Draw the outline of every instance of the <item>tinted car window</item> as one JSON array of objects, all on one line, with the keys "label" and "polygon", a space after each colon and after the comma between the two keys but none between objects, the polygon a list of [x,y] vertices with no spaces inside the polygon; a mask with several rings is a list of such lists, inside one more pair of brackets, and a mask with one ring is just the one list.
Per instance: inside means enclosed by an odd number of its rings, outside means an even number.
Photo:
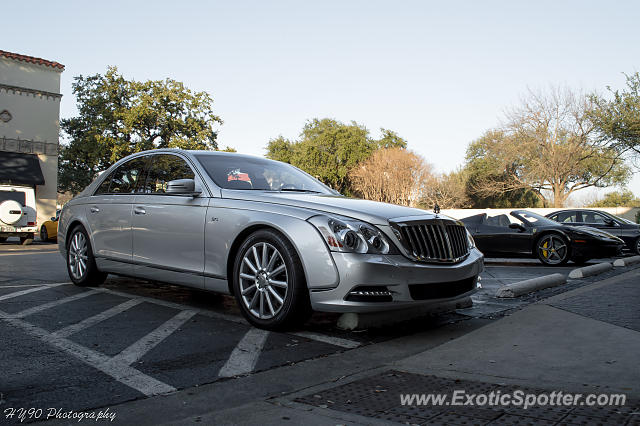
[{"label": "tinted car window", "polygon": [[195,179],[195,174],[191,168],[184,159],[174,155],[168,154],[156,154],[151,157],[148,174],[144,185],[139,188],[138,192],[153,194],[161,194],[166,192],[168,182],[172,180],[181,179]]},{"label": "tinted car window", "polygon": [[600,224],[606,224],[606,222],[611,220],[602,215],[597,213],[589,212],[583,212],[583,216],[584,220],[585,223]]},{"label": "tinted car window", "polygon": [[560,213],[557,213],[559,214],[553,216],[552,219],[562,223],[574,223],[578,222],[577,213],[575,212],[564,212]]},{"label": "tinted car window", "polygon": [[0,202],[6,201],[7,200],[11,200],[16,201],[22,205],[23,206],[27,205],[26,204],[26,196],[25,192],[19,191],[0,191]]},{"label": "tinted car window", "polygon": [[103,182],[96,191],[95,195],[108,193],[119,194],[125,194],[134,193],[137,187],[138,181],[144,173],[147,161],[147,157],[140,157],[129,161],[121,165],[112,172]]}]

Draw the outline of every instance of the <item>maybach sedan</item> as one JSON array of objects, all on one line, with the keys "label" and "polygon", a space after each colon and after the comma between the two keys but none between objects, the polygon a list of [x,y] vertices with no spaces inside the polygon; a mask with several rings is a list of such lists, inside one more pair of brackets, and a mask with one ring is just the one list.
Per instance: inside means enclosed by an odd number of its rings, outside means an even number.
[{"label": "maybach sedan", "polygon": [[483,267],[483,256],[460,221],[419,209],[345,197],[290,164],[245,155],[207,151],[155,150],[131,155],[113,165],[63,208],[59,219],[58,240],[71,280],[81,286],[102,284],[108,274],[117,274],[188,286],[233,295],[248,321],[258,327],[273,329],[301,325],[312,310],[332,312],[366,312],[390,310],[452,301],[466,297],[477,291],[479,275]]}]

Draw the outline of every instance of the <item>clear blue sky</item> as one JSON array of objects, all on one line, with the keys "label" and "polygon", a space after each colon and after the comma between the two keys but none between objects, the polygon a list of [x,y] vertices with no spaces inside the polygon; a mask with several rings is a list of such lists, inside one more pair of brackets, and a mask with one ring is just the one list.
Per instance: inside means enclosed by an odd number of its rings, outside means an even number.
[{"label": "clear blue sky", "polygon": [[[409,141],[409,147],[421,154],[440,171],[452,170],[462,163],[467,144],[498,123],[503,110],[514,103],[527,88],[544,88],[551,84],[565,84],[578,89],[605,91],[605,86],[623,87],[623,74],[640,70],[639,1],[547,1],[525,2],[511,1],[320,1],[312,2],[290,1],[164,2],[111,1],[107,2],[8,2],[2,6],[1,49],[63,62],[61,117],[75,114],[71,84],[73,75],[103,73],[108,65],[117,65],[126,78],[147,79],[173,78],[193,89],[207,91],[213,96],[215,109],[225,122],[218,133],[220,146],[233,146],[241,152],[262,155],[269,139],[281,135],[295,139],[305,120],[319,116],[361,123],[377,135],[380,127],[391,128]],[[640,196],[640,179],[637,173],[630,187]]]}]

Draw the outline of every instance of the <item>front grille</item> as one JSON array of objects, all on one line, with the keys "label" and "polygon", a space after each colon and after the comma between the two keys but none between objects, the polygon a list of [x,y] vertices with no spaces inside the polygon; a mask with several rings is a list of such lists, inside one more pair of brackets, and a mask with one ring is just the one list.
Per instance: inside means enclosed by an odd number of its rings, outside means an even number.
[{"label": "front grille", "polygon": [[463,280],[450,282],[423,284],[417,284],[409,285],[410,294],[413,300],[422,300],[435,299],[450,298],[458,296],[468,292],[476,288],[477,279],[474,276]]},{"label": "front grille", "polygon": [[418,260],[425,261],[455,262],[466,256],[469,252],[468,242],[464,225],[451,224],[441,220],[434,220],[417,223],[403,224],[398,224],[405,248]]}]

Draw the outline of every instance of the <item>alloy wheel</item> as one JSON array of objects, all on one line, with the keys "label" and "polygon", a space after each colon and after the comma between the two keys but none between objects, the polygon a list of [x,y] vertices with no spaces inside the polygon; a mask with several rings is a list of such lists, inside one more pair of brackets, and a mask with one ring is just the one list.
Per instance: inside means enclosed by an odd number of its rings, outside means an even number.
[{"label": "alloy wheel", "polygon": [[83,277],[87,270],[88,257],[87,252],[87,242],[85,236],[80,232],[76,232],[72,237],[68,255],[68,260],[72,277],[78,280]]},{"label": "alloy wheel", "polygon": [[562,263],[566,260],[568,252],[568,247],[564,240],[559,236],[550,234],[543,237],[538,244],[538,252],[540,259],[546,263],[554,265]]},{"label": "alloy wheel", "polygon": [[239,271],[239,282],[242,301],[249,312],[258,319],[267,320],[274,318],[283,307],[288,294],[289,284],[289,278],[287,268],[281,253],[272,245],[266,242],[258,242],[250,247],[245,253]]}]

